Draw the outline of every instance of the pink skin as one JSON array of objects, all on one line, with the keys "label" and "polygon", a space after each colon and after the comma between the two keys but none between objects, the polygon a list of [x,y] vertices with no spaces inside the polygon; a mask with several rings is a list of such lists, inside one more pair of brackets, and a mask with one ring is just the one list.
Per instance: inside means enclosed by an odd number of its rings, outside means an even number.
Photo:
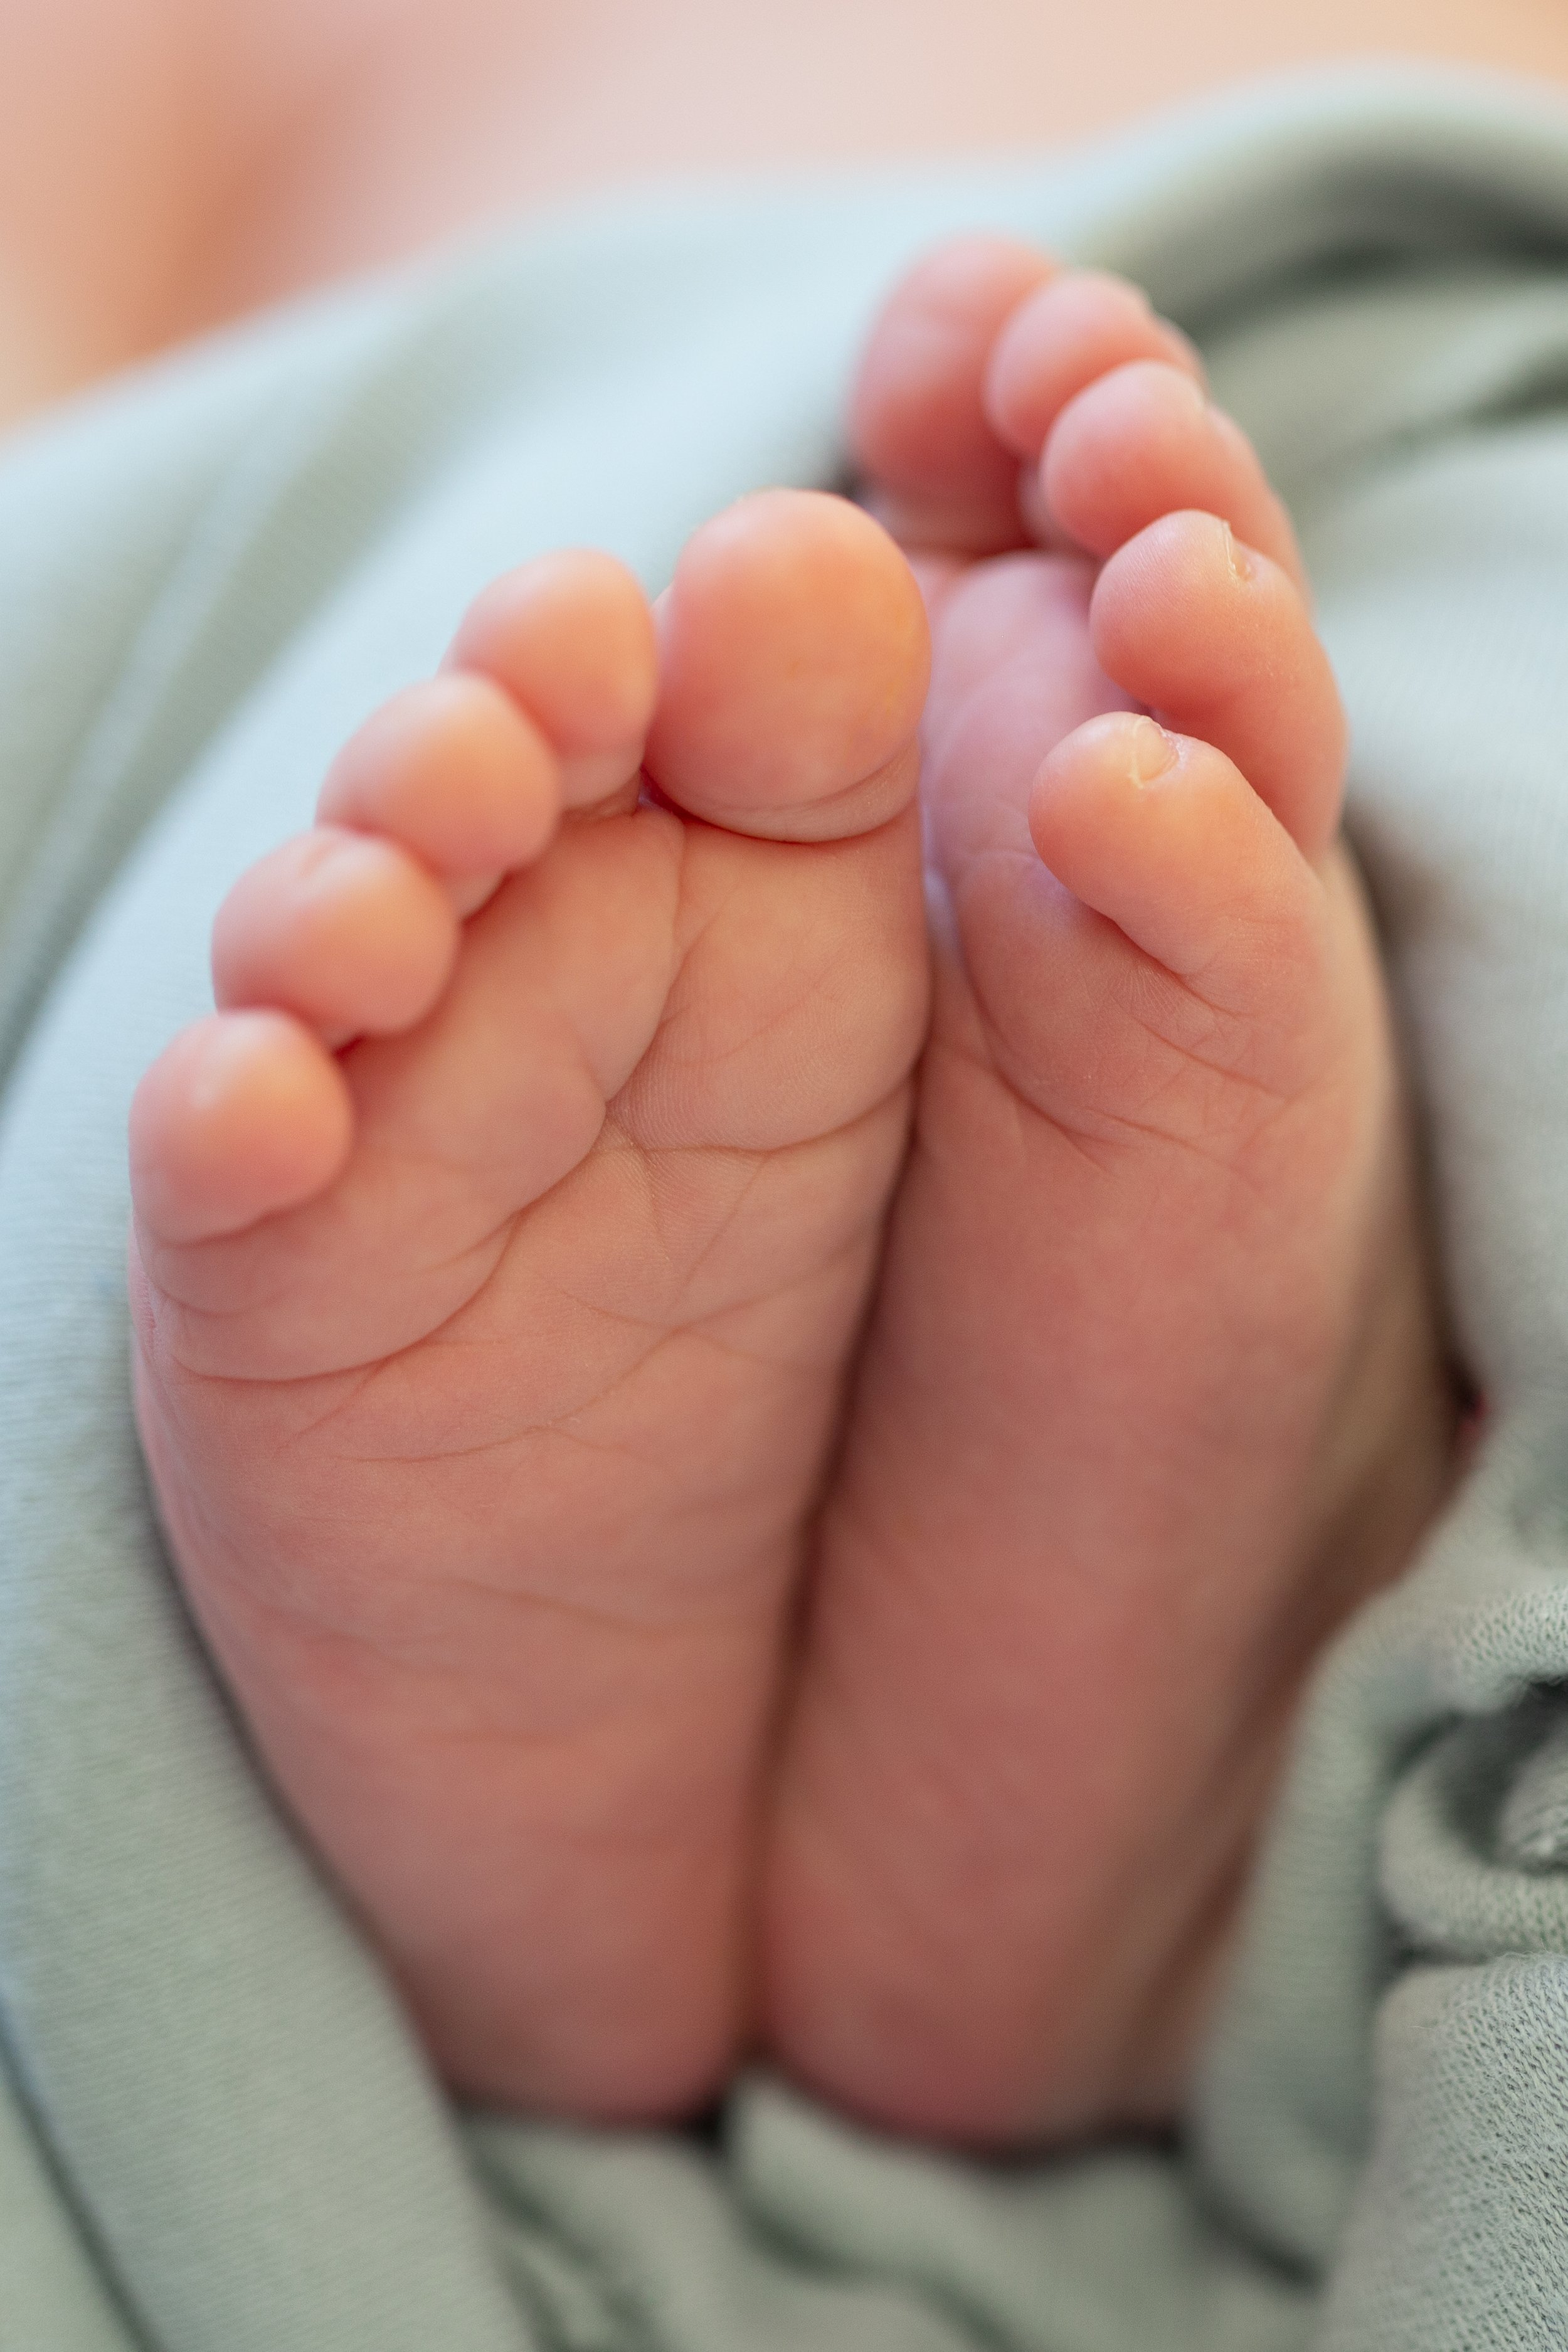
[{"label": "pink skin", "polygon": [[[908,1165],[910,1079],[929,1004],[911,785],[927,642],[913,581],[887,538],[842,501],[773,492],[700,531],[656,615],[608,558],[568,553],[498,582],[470,609],[441,677],[395,698],[334,764],[315,829],[240,880],[214,935],[217,1013],[177,1039],[142,1084],[132,1123],[140,1413],[163,1509],[191,1599],[278,1784],[374,1929],[446,2074],[470,2095],[595,2117],[680,2114],[754,2042],[831,2098],[893,2126],[992,2143],[1168,2113],[1182,2086],[1300,1678],[1334,1622],[1399,1563],[1440,1485],[1447,1426],[1374,956],[1336,833],[1344,733],[1287,520],[1241,435],[1202,399],[1196,358],[1131,289],[992,240],[933,256],[895,299],[868,356],[854,421],[876,508],[904,533],[937,623],[923,793],[936,907],[936,997]],[[844,1390],[899,1187],[850,1411]]]},{"label": "pink skin", "polygon": [[[903,559],[863,513],[816,494],[764,493],[698,532],[657,615],[608,557],[561,555],[496,583],[468,613],[445,673],[377,713],[328,777],[318,831],[274,854],[237,884],[214,935],[218,1013],[177,1039],[144,1080],[132,1114],[139,1414],[186,1591],[279,1789],[374,1931],[447,2077],[476,2096],[582,2115],[631,2117],[680,2112],[721,2084],[747,2027],[756,1820],[791,1597],[906,1125],[926,999],[911,740],[929,674],[925,616]],[[644,761],[659,798],[637,802]]]},{"label": "pink skin", "polygon": [[[838,2101],[894,2127],[990,2143],[1169,2116],[1181,2095],[1295,1695],[1320,1644],[1354,1601],[1397,1569],[1441,1491],[1452,1419],[1429,1307],[1380,979],[1354,878],[1335,842],[1345,740],[1337,694],[1305,608],[1294,538],[1242,435],[1204,401],[1196,361],[1131,289],[1089,274],[1054,278],[1017,249],[985,241],[947,248],[900,289],[868,354],[855,418],[876,505],[941,519],[941,550],[915,556],[936,614],[923,792],[938,908],[934,1025],[841,1470],[826,1512],[764,1885],[767,2032],[786,2065]],[[1068,553],[1009,553],[1033,528]],[[1010,528],[999,495],[1009,467],[1023,488]]]}]

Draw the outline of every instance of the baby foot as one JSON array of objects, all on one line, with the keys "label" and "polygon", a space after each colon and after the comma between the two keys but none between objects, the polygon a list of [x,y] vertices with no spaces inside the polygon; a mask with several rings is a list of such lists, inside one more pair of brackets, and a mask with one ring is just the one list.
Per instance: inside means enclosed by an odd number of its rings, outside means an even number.
[{"label": "baby foot", "polygon": [[609,557],[565,553],[502,579],[469,610],[442,676],[395,698],[348,745],[323,790],[319,824],[239,882],[214,932],[216,1013],[178,1037],[142,1084],[132,1122],[138,1406],[163,1516],[187,1593],[278,1787],[370,1924],[449,2080],[470,2095],[595,2116],[675,2114],[711,2094],[746,2028],[755,1815],[801,1549],[901,1152],[928,992],[911,740],[928,678],[927,624],[907,564],[879,527],[842,499],[779,491],[746,500],[696,534],[657,614]]},{"label": "baby foot", "polygon": [[[1238,429],[1207,404],[1193,352],[1129,287],[986,242],[940,254],[897,297],[868,354],[857,410],[859,447],[878,508],[921,535],[936,636],[923,784],[938,928],[934,1027],[841,1470],[827,1503],[765,1889],[768,2022],[786,2063],[833,2097],[896,2126],[985,2141],[1168,2116],[1181,2095],[1303,1676],[1335,1623],[1402,1563],[1441,1491],[1451,1426],[1377,960],[1355,877],[1336,841],[1345,736],[1333,681],[1310,625],[1291,527]],[[1033,534],[1065,552],[1014,552]]]}]

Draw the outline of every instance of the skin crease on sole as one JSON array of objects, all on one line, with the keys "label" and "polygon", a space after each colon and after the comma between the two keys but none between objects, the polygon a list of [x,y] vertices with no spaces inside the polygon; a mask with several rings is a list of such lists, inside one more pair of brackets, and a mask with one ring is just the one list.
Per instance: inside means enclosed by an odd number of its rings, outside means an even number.
[{"label": "skin crease on sole", "polygon": [[1203,400],[1192,352],[1131,290],[994,241],[939,254],[897,297],[869,352],[855,421],[872,503],[910,551],[936,625],[923,800],[934,890],[936,1002],[907,1162],[911,1070],[928,1020],[910,740],[926,684],[925,630],[909,572],[873,523],[837,500],[768,493],[700,531],[655,617],[608,558],[555,557],[479,597],[441,675],[373,718],[327,779],[319,830],[242,878],[214,934],[216,1015],[180,1038],[145,1080],[133,1118],[141,1425],[187,1591],[280,1790],[372,1927],[447,2079],[472,2096],[598,2118],[684,2113],[754,2043],[837,2104],[896,2127],[991,2145],[1165,2116],[1180,2094],[1300,1679],[1334,1623],[1401,1562],[1440,1488],[1449,1426],[1383,999],[1360,895],[1336,840],[1343,730],[1286,520],[1238,432]]},{"label": "skin crease on sole", "polygon": [[991,2145],[1168,2119],[1180,2103],[1304,1675],[1347,1611],[1399,1570],[1446,1489],[1454,1425],[1382,983],[1363,902],[1337,835],[1345,740],[1337,694],[1310,626],[1294,535],[1242,435],[1206,403],[1196,357],[1130,287],[990,239],[938,252],[893,299],[868,353],[854,423],[870,500],[908,542],[932,602],[935,651],[922,789],[937,910],[934,1025],[839,1475],[826,1504],[763,1893],[769,2036],[790,2068],[837,2103],[893,2128]]},{"label": "skin crease on sole", "polygon": [[608,557],[556,556],[491,586],[470,610],[444,673],[374,717],[327,779],[321,826],[241,878],[214,932],[216,1014],[178,1037],[142,1084],[132,1123],[140,1424],[185,1589],[277,1785],[383,1947],[447,2078],[470,2095],[524,2108],[629,2120],[684,2112],[722,2084],[748,2032],[756,1834],[788,1614],[906,1126],[927,1001],[913,740],[930,661],[925,617],[909,568],[879,526],[843,499],[783,491],[746,499],[697,533],[656,614]]}]

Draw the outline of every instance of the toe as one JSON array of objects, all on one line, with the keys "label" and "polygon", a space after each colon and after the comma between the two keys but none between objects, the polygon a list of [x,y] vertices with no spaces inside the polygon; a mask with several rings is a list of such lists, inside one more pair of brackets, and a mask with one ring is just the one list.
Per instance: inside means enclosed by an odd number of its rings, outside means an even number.
[{"label": "toe", "polygon": [[1330,665],[1296,585],[1278,563],[1237,541],[1225,522],[1211,514],[1167,514],[1111,555],[1100,574],[1090,604],[1090,633],[1096,657],[1109,678],[1180,732],[1207,740],[1237,766],[1310,859],[1320,857],[1338,826],[1346,750],[1345,721]]},{"label": "toe", "polygon": [[1019,303],[1053,275],[1054,265],[1027,246],[995,236],[966,236],[944,245],[915,267],[889,301],[867,348],[851,408],[851,445],[868,478],[872,506],[906,546],[987,553],[1023,544],[1016,456],[996,435],[984,412],[983,391],[996,336]]},{"label": "toe", "polygon": [[484,676],[454,672],[419,683],[392,698],[356,732],[331,766],[318,803],[319,822],[385,835],[397,842],[433,872],[456,883],[501,875],[531,864],[548,845],[559,814],[561,790],[558,764],[549,743],[511,697]]},{"label": "toe", "polygon": [[921,593],[908,564],[888,534],[858,507],[823,493],[770,490],[741,501],[699,531],[685,550],[659,613],[661,692],[647,750],[647,766],[662,792],[688,813],[746,835],[802,841],[847,837],[889,822],[910,803],[915,782],[914,739],[930,673],[930,639]]},{"label": "toe", "polygon": [[1053,874],[1087,906],[1113,923],[1154,961],[1233,1011],[1300,1006],[1300,948],[1321,929],[1321,885],[1286,833],[1231,761],[1207,742],[1170,733],[1147,717],[1114,712],[1085,723],[1047,757],[1030,798],[1029,825],[1036,847]]},{"label": "toe", "polygon": [[348,1160],[353,1121],[347,1086],[336,1063],[315,1037],[285,1015],[267,1011],[214,1014],[181,1034],[145,1074],[134,1097],[130,1119],[130,1152],[135,1221],[148,1248],[188,1244],[237,1233],[268,1215],[297,1206],[324,1191]]},{"label": "toe", "polygon": [[1079,394],[1112,370],[1141,361],[1172,365],[1194,382],[1203,383],[1202,362],[1184,335],[1155,314],[1141,289],[1124,279],[1100,271],[1072,271],[1051,278],[1016,306],[999,334],[986,363],[983,394],[984,409],[994,436],[1018,458],[1037,460],[1059,414]]},{"label": "toe", "polygon": [[1292,527],[1247,438],[1232,420],[1209,402],[1191,373],[1166,361],[1138,360],[1115,368],[1068,402],[1049,432],[1040,464],[1042,506],[1052,525],[1088,551],[1103,558],[1163,514],[1199,509],[1226,520],[1237,538],[1268,556],[1305,589],[1305,578]]},{"label": "toe", "polygon": [[503,688],[544,737],[559,760],[562,803],[570,810],[602,804],[635,786],[657,690],[657,654],[652,616],[639,583],[624,565],[601,551],[568,550],[536,560],[493,582],[468,610],[447,656],[447,670],[479,673]]},{"label": "toe", "polygon": [[437,879],[395,844],[377,835],[323,824],[284,844],[248,870],[230,891],[215,921],[212,950],[215,996],[220,1008],[263,1007],[286,1011],[336,1042],[362,1034],[395,1034],[420,1021],[433,1006],[450,976],[458,944],[457,915]]}]

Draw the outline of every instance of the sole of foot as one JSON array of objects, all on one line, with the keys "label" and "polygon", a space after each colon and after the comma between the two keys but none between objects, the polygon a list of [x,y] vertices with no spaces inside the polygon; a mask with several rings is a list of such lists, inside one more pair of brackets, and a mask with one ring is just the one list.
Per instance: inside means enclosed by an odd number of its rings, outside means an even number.
[{"label": "sole of foot", "polygon": [[214,929],[215,1013],[176,1038],[142,1082],[132,1110],[132,1284],[140,1425],[183,1584],[277,1787],[370,1927],[448,2081],[469,2096],[591,2117],[676,2116],[712,2095],[751,2028],[755,1826],[802,1552],[906,1137],[929,986],[914,785],[930,642],[918,589],[891,540],[846,500],[779,491],[745,500],[696,534],[657,607],[609,557],[568,551],[500,580],[469,609],[441,675],[398,696],[348,744],[323,787],[318,824],[238,881]]},{"label": "sole of foot", "polygon": [[853,420],[870,503],[904,538],[932,608],[934,653],[923,791],[937,927],[933,1032],[841,1468],[827,1504],[772,1830],[764,1901],[765,2016],[774,2050],[810,2085],[882,2125],[998,2144],[1168,2119],[1182,2100],[1304,1676],[1335,1626],[1402,1565],[1444,1490],[1454,1420],[1426,1270],[1394,1049],[1369,920],[1338,831],[1346,736],[1289,520],[1239,429],[1208,403],[1195,354],[1131,287],[994,240],[968,240],[933,256],[895,296],[868,352]]}]

